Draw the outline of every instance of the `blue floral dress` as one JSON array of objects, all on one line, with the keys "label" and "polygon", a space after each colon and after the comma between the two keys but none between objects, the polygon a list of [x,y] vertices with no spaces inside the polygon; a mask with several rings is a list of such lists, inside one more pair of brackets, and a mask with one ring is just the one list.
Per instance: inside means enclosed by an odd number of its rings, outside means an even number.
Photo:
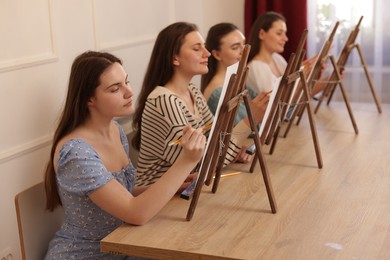
[{"label": "blue floral dress", "polygon": [[[63,223],[60,229],[50,243],[47,254],[45,259],[127,259],[124,256],[100,253],[100,240],[122,224],[123,222],[104,211],[92,202],[88,195],[114,178],[131,192],[136,177],[134,168],[130,163],[120,171],[112,173],[108,172],[96,151],[87,143],[81,139],[71,139],[60,148],[56,174],[59,192],[65,214]],[[128,142],[122,128],[118,125],[120,130],[122,145],[128,155],[129,149]]]}]

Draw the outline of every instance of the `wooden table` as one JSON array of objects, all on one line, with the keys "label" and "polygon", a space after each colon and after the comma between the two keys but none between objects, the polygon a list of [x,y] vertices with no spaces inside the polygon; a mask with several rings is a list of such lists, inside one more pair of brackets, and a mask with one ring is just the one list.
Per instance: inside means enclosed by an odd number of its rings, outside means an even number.
[{"label": "wooden table", "polygon": [[[247,173],[245,168],[240,174],[221,178],[217,192],[213,194],[210,186],[204,186],[193,217],[191,221],[185,220],[190,201],[175,197],[171,200],[157,216],[144,226],[135,226],[124,224],[102,240],[101,245],[102,251],[129,255],[133,255],[163,259],[254,259],[259,252],[258,248],[262,246],[259,237],[263,235],[261,220],[261,215],[272,215],[262,177],[261,172]],[[235,171],[244,165],[234,165],[224,171],[227,173]]]},{"label": "wooden table", "polygon": [[271,155],[265,154],[278,207],[278,213],[272,215],[261,174],[257,168],[253,174],[247,173],[247,166],[239,165],[231,166],[242,171],[241,175],[222,178],[216,195],[210,192],[211,187],[204,186],[193,218],[189,223],[185,219],[190,202],[179,198],[173,198],[157,216],[144,226],[139,227],[124,225],[116,230],[102,241],[102,250],[166,259],[216,259],[231,258],[273,260],[297,259],[301,260],[358,259],[390,259],[390,173],[390,142],[388,142],[390,125],[390,104],[383,105],[384,112],[379,115],[374,104],[352,104],[359,126],[358,137],[351,128],[345,104],[332,102],[330,107],[325,107],[316,114],[319,138],[325,167],[318,169],[308,121],[305,116],[298,127],[294,125],[287,138],[279,138],[275,152]]}]

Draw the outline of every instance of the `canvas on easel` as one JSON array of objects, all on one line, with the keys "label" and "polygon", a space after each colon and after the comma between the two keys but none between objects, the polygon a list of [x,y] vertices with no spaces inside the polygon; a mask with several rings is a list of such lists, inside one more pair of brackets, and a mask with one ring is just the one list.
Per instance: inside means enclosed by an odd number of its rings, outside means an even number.
[{"label": "canvas on easel", "polygon": [[[186,220],[191,220],[193,216],[202,188],[205,183],[210,184],[211,180],[214,179],[213,192],[215,192],[217,188],[224,159],[227,151],[227,147],[230,141],[231,134],[239,103],[241,99],[247,100],[246,91],[242,91],[246,76],[247,70],[246,65],[250,47],[249,45],[245,45],[242,57],[238,65],[237,73],[233,73],[229,79],[225,95],[220,97],[222,99],[219,111],[213,124],[214,130],[209,137],[208,144],[206,148],[195,186],[192,196],[190,206],[188,210]],[[262,171],[272,212],[276,213],[277,209],[272,187],[270,181],[268,170],[265,164],[264,156],[261,153],[260,140],[256,136],[254,140],[258,151],[257,156],[264,170]],[[246,104],[248,116],[251,125],[252,132],[256,129],[250,109],[248,110],[248,104]]]},{"label": "canvas on easel", "polygon": [[[308,32],[306,28],[302,34],[295,53],[292,53],[288,62],[288,65],[280,81],[279,86],[277,90],[281,89],[282,93],[277,101],[272,103],[276,112],[277,116],[273,121],[271,128],[271,135],[263,135],[262,138],[265,139],[265,143],[268,144],[272,143],[270,150],[270,154],[272,154],[274,150],[278,137],[279,131],[281,126],[284,121],[289,119],[286,113],[292,113],[296,106],[297,101],[299,96],[298,95],[302,90],[302,86],[299,79],[299,71],[301,68],[302,61],[305,54],[303,48],[305,44]],[[282,87],[280,85],[286,85]],[[260,135],[262,135],[260,130]]]},{"label": "canvas on easel", "polygon": [[[270,139],[274,136],[272,129],[276,122],[278,122],[278,115],[277,113],[278,109],[278,105],[282,95],[283,90],[285,89],[286,81],[286,77],[291,70],[295,54],[292,54],[287,64],[287,66],[282,77],[280,77],[274,86],[271,94],[269,100],[260,128],[257,134],[260,139],[261,145],[268,144]],[[253,172],[258,161],[253,160],[250,168],[250,172]]]},{"label": "canvas on easel", "polygon": [[[363,16],[361,16],[356,26],[351,32],[348,37],[340,53],[339,57],[337,61],[337,67],[340,73],[342,73],[348,60],[349,56],[354,48],[356,48],[358,52],[370,89],[377,107],[378,112],[381,113],[382,111],[381,106],[376,94],[375,90],[373,86],[372,80],[368,71],[365,59],[361,50],[360,45],[355,42],[360,29],[359,28],[363,18]],[[314,112],[316,113],[318,111],[321,104],[324,99],[328,97],[327,104],[328,106],[335,91],[337,84],[340,84],[341,80],[337,76],[336,70],[333,71],[329,78],[329,82],[326,86],[322,94],[319,99],[316,107]]]}]

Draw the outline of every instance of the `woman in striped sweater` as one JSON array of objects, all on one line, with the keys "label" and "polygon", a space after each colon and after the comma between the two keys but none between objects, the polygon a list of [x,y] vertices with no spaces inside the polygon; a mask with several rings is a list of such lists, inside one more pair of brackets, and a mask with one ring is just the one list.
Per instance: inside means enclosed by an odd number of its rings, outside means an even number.
[{"label": "woman in striped sweater", "polygon": [[[153,183],[166,172],[178,157],[182,149],[180,145],[170,145],[171,142],[181,137],[184,126],[190,125],[194,128],[201,128],[212,123],[214,118],[208,107],[207,103],[199,88],[193,86],[190,82],[194,76],[208,73],[208,58],[210,54],[205,47],[204,40],[200,34],[196,25],[183,22],[178,22],[168,26],[159,33],[154,46],[139,97],[133,120],[133,125],[136,132],[132,143],[139,151],[137,185],[148,185]],[[250,158],[245,152],[246,148],[245,143],[249,144],[248,136],[250,129],[244,122],[240,122],[234,129],[237,134],[232,137],[225,161],[225,165],[238,159],[244,162],[248,162]],[[181,187],[184,188],[192,181],[190,177]]]}]

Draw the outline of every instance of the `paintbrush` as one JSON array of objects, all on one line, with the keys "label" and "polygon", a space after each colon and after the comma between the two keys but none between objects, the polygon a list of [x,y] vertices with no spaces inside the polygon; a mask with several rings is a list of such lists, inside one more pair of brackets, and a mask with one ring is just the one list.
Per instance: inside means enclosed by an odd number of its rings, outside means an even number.
[{"label": "paintbrush", "polygon": [[[168,144],[168,146],[170,146],[175,145],[180,143],[181,139],[181,138],[178,139],[173,141]],[[205,125],[202,130],[205,131],[209,130],[211,128],[212,124],[207,124],[209,125]]]}]

